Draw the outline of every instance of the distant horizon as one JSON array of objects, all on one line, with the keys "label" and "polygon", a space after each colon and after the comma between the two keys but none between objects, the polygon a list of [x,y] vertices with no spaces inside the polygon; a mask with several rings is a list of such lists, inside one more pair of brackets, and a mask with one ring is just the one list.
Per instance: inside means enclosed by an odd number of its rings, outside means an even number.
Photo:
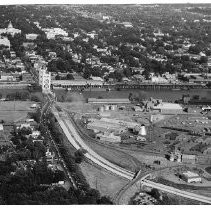
[{"label": "distant horizon", "polygon": [[43,4],[50,5],[64,5],[62,4],[69,5],[74,4],[78,5],[83,4],[105,4],[112,5],[116,4],[134,5],[162,5],[167,4],[171,5],[176,4],[200,4],[211,4],[211,0],[184,0],[146,0],[109,0],[81,0],[79,3],[78,0],[60,0],[58,4],[58,0],[46,0],[44,4],[42,0],[10,0],[6,2],[8,3],[2,4],[1,2],[0,5],[45,5]]}]

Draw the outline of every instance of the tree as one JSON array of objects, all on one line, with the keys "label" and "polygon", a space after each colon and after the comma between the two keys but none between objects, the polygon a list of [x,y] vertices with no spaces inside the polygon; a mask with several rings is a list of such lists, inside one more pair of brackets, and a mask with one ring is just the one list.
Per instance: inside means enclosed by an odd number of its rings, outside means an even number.
[{"label": "tree", "polygon": [[67,80],[74,80],[74,79],[73,75],[68,73],[66,77]]}]

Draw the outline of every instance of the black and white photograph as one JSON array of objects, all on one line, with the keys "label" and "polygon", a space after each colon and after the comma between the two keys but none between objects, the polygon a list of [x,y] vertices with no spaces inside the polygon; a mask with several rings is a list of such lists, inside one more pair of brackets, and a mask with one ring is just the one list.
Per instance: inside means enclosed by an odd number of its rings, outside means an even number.
[{"label": "black and white photograph", "polygon": [[0,206],[15,205],[43,206],[50,205],[86,205],[106,205],[106,209],[113,205],[117,206],[122,205],[132,208],[141,205],[181,206],[210,205],[211,201],[211,0],[192,0],[186,1],[179,0],[119,1],[52,1],[36,1],[0,1]]}]

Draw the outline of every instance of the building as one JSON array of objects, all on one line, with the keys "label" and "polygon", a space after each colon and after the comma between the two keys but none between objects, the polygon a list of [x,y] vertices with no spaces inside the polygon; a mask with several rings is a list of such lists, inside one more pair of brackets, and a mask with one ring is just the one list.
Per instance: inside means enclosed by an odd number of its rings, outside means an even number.
[{"label": "building", "polygon": [[49,148],[48,148],[45,155],[46,155],[46,159],[47,163],[53,163],[55,159],[55,153],[50,151]]},{"label": "building", "polygon": [[37,104],[32,104],[30,107],[30,108],[35,109],[39,107],[39,105]]},{"label": "building", "polygon": [[40,131],[32,131],[32,134],[29,135],[33,138],[37,138],[41,135]]},{"label": "building", "polygon": [[183,154],[182,157],[182,163],[193,164],[197,163],[196,162],[196,155]]},{"label": "building", "polygon": [[13,36],[16,34],[21,33],[21,30],[13,28],[13,26],[11,22],[12,21],[10,21],[7,28],[1,29],[0,30],[0,34],[7,33],[7,34],[11,34]]},{"label": "building", "polygon": [[29,123],[24,123],[19,126],[21,127],[16,127],[21,129],[24,128],[28,128],[26,129],[30,128],[31,130],[31,127]]},{"label": "building", "polygon": [[69,88],[73,87],[76,88],[86,88],[95,87],[99,87],[99,88],[103,86],[104,82],[97,80],[90,80],[82,79],[76,80],[76,79],[74,80],[52,80],[52,84],[54,87]]},{"label": "building", "polygon": [[68,35],[68,33],[62,29],[60,28],[44,28],[43,31],[45,32],[47,39],[54,39],[57,37],[55,36],[60,36],[67,37]]},{"label": "building", "polygon": [[163,103],[158,103],[158,104],[153,106],[152,109],[155,110],[159,111],[159,112],[178,113],[182,113],[183,111],[183,109],[181,105],[175,103],[171,103],[161,102]]},{"label": "building", "polygon": [[3,131],[4,129],[3,124],[0,124],[0,131]]},{"label": "building", "polygon": [[10,42],[7,37],[1,37],[0,35],[0,45],[2,45],[8,47],[10,50]]},{"label": "building", "polygon": [[29,40],[33,40],[37,39],[38,35],[39,34],[26,34],[26,39]]},{"label": "building", "polygon": [[112,99],[112,98],[103,99],[93,98],[88,98],[88,103],[97,104],[129,104],[131,103],[129,99],[127,98],[118,98],[120,99],[116,98]]},{"label": "building", "polygon": [[124,27],[128,28],[132,28],[133,27],[132,23],[128,22],[122,22],[122,25],[124,25]]},{"label": "building", "polygon": [[187,182],[188,183],[193,183],[202,182],[202,180],[200,176],[196,173],[189,171],[185,172],[184,171],[181,175],[181,179]]},{"label": "building", "polygon": [[28,82],[33,82],[34,81],[32,75],[29,73],[23,73],[22,76],[22,80]]},{"label": "building", "polygon": [[42,87],[43,94],[44,93],[46,93],[50,91],[51,87],[51,72],[47,72],[47,68],[43,67],[45,68],[40,68],[39,71],[39,85],[43,86]]},{"label": "building", "polygon": [[51,87],[51,72],[46,73],[48,72],[43,72],[42,88],[42,90],[43,93],[48,93],[50,91]]},{"label": "building", "polygon": [[121,142],[121,137],[119,136],[114,135],[114,133],[104,132],[106,133],[100,133],[96,134],[96,138],[102,141],[112,142],[113,143],[117,143]]},{"label": "building", "polygon": [[126,131],[126,128],[125,127],[115,123],[110,122],[106,122],[101,120],[94,119],[96,120],[92,120],[94,121],[88,123],[87,125],[87,129],[90,129],[97,133],[97,132],[101,132],[103,133],[108,132],[116,134],[118,134],[122,133]]}]

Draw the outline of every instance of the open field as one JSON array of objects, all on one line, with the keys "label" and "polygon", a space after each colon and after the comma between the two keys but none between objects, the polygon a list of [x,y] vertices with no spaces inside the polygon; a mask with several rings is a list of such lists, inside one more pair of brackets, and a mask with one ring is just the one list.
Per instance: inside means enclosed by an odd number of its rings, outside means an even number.
[{"label": "open field", "polygon": [[11,122],[18,121],[27,117],[27,113],[34,111],[29,107],[35,102],[27,101],[3,101],[1,102],[0,103],[0,120],[4,120],[6,122]]},{"label": "open field", "polygon": [[98,190],[102,196],[104,195],[108,196],[112,199],[115,195],[122,187],[126,185],[128,181],[125,180],[119,177],[113,175],[106,171],[88,163],[84,162],[83,161],[80,165],[81,170],[91,188],[94,188]]},{"label": "open field", "polygon": [[25,89],[0,89],[0,95],[1,93],[3,98],[6,97],[7,94],[9,94],[17,92],[25,93],[29,93],[29,91]]}]

